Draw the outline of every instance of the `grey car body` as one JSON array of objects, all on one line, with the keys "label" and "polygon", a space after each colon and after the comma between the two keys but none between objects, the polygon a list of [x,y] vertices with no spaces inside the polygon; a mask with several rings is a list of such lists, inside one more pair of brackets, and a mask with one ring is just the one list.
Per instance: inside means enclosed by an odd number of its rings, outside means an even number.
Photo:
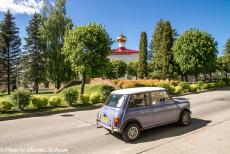
[{"label": "grey car body", "polygon": [[97,124],[99,127],[101,126],[112,132],[124,133],[126,126],[132,123],[136,123],[139,126],[140,130],[147,129],[158,126],[176,122],[180,120],[181,115],[185,110],[187,113],[191,113],[190,108],[190,102],[186,99],[172,99],[164,88],[158,87],[140,87],[138,88],[131,88],[113,91],[107,100],[105,104],[100,110],[97,116]]}]

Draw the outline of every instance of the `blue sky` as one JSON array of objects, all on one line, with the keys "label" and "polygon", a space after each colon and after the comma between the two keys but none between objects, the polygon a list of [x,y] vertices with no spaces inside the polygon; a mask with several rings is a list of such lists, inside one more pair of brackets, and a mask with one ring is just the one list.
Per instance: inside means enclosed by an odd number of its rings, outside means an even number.
[{"label": "blue sky", "polygon": [[[169,20],[178,33],[181,34],[186,30],[190,28],[197,28],[208,31],[215,39],[218,43],[219,54],[223,52],[224,45],[227,39],[230,38],[230,0],[118,0],[114,1],[110,0],[67,0],[67,15],[69,15],[75,25],[84,25],[90,22],[95,22],[103,24],[106,28],[111,37],[115,40],[121,31],[122,30],[127,37],[126,47],[132,49],[138,49],[140,34],[143,31],[147,31],[149,43],[156,24],[158,20],[163,19]],[[22,4],[19,6],[24,8],[22,9],[15,9],[14,14],[17,26],[20,28],[20,36],[25,38],[25,28],[31,16],[31,12],[28,8],[39,9],[39,5],[35,6],[35,2],[39,3],[39,0],[21,0]],[[0,20],[2,20],[5,8],[11,7],[16,2],[13,0],[1,0],[0,1]],[[10,1],[12,2],[6,5],[6,1]],[[116,42],[113,47],[113,48],[117,47]],[[29,1],[30,4],[24,4]],[[25,7],[22,6],[27,5],[27,8]],[[26,9],[24,12],[21,10]],[[4,5],[1,5],[2,1]]]}]

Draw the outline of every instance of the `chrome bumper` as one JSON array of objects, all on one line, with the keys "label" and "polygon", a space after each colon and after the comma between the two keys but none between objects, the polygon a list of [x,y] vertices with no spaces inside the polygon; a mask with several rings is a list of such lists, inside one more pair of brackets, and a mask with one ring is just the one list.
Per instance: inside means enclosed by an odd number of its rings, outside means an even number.
[{"label": "chrome bumper", "polygon": [[120,133],[120,129],[115,127],[115,129],[112,125],[111,127],[104,124],[100,122],[101,121],[97,119],[96,122],[97,128],[101,128],[104,127],[106,129],[110,130],[112,134],[113,133],[116,132]]}]

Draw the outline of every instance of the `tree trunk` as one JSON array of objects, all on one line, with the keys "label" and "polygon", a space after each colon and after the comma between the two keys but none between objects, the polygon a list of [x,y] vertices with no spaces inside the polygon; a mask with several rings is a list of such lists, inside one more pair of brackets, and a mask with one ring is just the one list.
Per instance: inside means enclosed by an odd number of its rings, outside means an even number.
[{"label": "tree trunk", "polygon": [[185,81],[188,82],[188,77],[189,76],[185,75]]},{"label": "tree trunk", "polygon": [[35,82],[35,91],[37,95],[39,90],[38,83],[38,82]]},{"label": "tree trunk", "polygon": [[11,92],[10,87],[10,53],[9,49],[10,50],[8,45],[8,52],[7,50],[8,54],[7,57],[8,55],[7,60],[7,83],[8,91],[8,95],[10,95],[10,90]]},{"label": "tree trunk", "polygon": [[210,77],[209,81],[212,81],[212,73],[209,73],[209,77]]},{"label": "tree trunk", "polygon": [[204,74],[204,82],[206,82],[207,78],[207,76],[205,72]]},{"label": "tree trunk", "polygon": [[181,76],[181,80],[184,81],[184,78],[182,74]]},{"label": "tree trunk", "polygon": [[86,77],[86,73],[84,71],[82,74],[82,79],[81,88],[80,95],[84,94],[84,90]]},{"label": "tree trunk", "polygon": [[56,86],[57,91],[61,86],[61,82],[59,81],[57,81]]}]

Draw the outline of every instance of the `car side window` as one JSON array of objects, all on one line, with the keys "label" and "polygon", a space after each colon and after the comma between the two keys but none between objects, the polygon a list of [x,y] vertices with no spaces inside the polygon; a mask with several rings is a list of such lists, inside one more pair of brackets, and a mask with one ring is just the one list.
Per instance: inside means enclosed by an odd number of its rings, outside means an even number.
[{"label": "car side window", "polygon": [[138,94],[134,94],[130,96],[129,103],[128,107],[131,108],[142,107],[146,106],[150,106],[151,104],[150,100],[150,96],[149,93],[140,93]]},{"label": "car side window", "polygon": [[168,95],[166,91],[154,91],[156,92],[151,92],[151,101],[153,105],[156,105],[162,103],[172,103],[172,101],[170,97]]}]

